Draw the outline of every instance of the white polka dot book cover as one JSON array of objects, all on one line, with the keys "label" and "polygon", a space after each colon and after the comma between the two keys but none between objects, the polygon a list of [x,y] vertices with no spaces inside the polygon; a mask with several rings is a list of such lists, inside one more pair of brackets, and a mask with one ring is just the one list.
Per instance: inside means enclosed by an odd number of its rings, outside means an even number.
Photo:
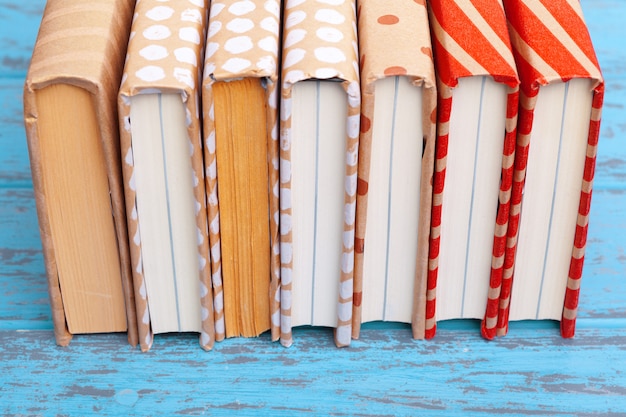
[{"label": "white polka dot book cover", "polygon": [[135,2],[126,0],[106,0],[95,2],[76,0],[49,0],[46,5],[24,88],[24,115],[35,197],[44,257],[56,343],[63,346],[69,343],[73,334],[90,333],[127,332],[129,344],[137,345],[137,331],[125,216],[117,112],[117,93],[122,75],[131,19]]},{"label": "white polka dot book cover", "polygon": [[[358,339],[361,323],[380,321],[411,323],[414,338],[424,339],[429,240],[432,196],[437,101],[435,76],[426,3],[422,1],[400,0],[391,2],[383,0],[360,0],[357,8],[362,100],[356,218],[353,324],[353,337]],[[393,47],[388,47],[391,39],[395,42]]]},{"label": "white polka dot book cover", "polygon": [[279,124],[278,111],[280,86],[278,81],[281,2],[277,0],[255,1],[222,0],[211,3],[203,76],[202,96],[206,185],[208,199],[209,235],[214,293],[216,340],[226,337],[257,337],[269,331],[272,341],[280,338],[280,270],[278,225],[279,221],[279,185],[278,168]]},{"label": "white polka dot book cover", "polygon": [[215,339],[206,200],[202,146],[200,97],[202,60],[207,26],[208,0],[167,1],[141,0],[136,5],[118,102],[122,162],[128,230],[140,346],[143,351],[150,349],[155,333],[191,332],[199,333],[199,343],[205,349],[211,349]]},{"label": "white polka dot book cover", "polygon": [[292,328],[298,326],[320,326],[334,329],[334,341],[337,346],[347,346],[351,343],[358,146],[361,106],[356,18],[356,6],[354,0],[289,0],[284,2],[280,118],[280,201],[281,309],[280,320],[282,345],[288,346],[293,343]]}]

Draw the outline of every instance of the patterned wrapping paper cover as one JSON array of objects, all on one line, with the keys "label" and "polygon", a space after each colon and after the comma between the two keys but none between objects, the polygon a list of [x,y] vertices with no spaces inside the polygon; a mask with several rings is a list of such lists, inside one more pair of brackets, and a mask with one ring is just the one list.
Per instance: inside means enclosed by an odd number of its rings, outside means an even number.
[{"label": "patterned wrapping paper cover", "polygon": [[216,340],[222,340],[225,336],[223,289],[222,285],[219,216],[218,185],[215,150],[216,146],[212,90],[211,86],[216,81],[224,81],[247,77],[257,77],[266,79],[268,107],[268,168],[270,184],[270,214],[271,262],[270,293],[271,331],[272,340],[278,340],[280,336],[280,244],[278,236],[279,201],[278,196],[278,135],[279,131],[278,118],[278,60],[281,4],[276,0],[267,0],[262,3],[247,1],[226,0],[221,2],[213,1],[211,5],[208,36],[205,57],[202,95],[204,119],[204,134],[205,144],[204,151],[206,170],[206,186],[208,199],[209,236],[210,240],[215,314]]},{"label": "patterned wrapping paper cover", "polygon": [[133,176],[133,159],[130,129],[130,97],[143,93],[179,93],[186,108],[187,128],[192,150],[191,161],[194,178],[194,195],[196,199],[196,217],[198,236],[198,252],[202,326],[200,345],[207,350],[213,346],[215,337],[212,290],[210,280],[209,249],[200,116],[200,76],[208,10],[208,0],[142,0],[137,3],[128,48],[128,56],[118,99],[124,180],[126,184],[126,207],[137,313],[140,345],[143,352],[149,350],[153,340],[141,255],[141,239],[139,233],[136,202],[136,193]]},{"label": "patterned wrapping paper cover", "polygon": [[[360,105],[360,96],[355,4],[353,0],[337,0],[332,2],[321,0],[287,0],[284,11],[282,65],[280,145],[281,283],[281,344],[288,347],[293,343],[291,322],[292,256],[292,231],[288,226],[292,211],[291,200],[291,95],[294,84],[300,81],[311,79],[330,79],[341,80],[348,99],[348,114],[346,142],[346,168],[344,206],[344,222],[341,276],[339,283],[338,319],[335,335],[336,346],[348,346],[351,339],[353,285],[355,216]],[[324,26],[332,26],[344,35],[339,43],[335,37],[329,38],[324,36],[325,30],[317,31]]]},{"label": "patterned wrapping paper cover", "polygon": [[[404,0],[391,2],[384,0],[361,0],[357,8],[361,82],[362,106],[360,127],[355,252],[353,316],[353,337],[358,339],[361,322],[363,259],[365,240],[372,132],[375,97],[375,81],[391,76],[405,76],[417,87],[423,88],[422,110],[424,150],[422,160],[420,214],[412,322],[413,338],[424,339],[428,261],[428,242],[430,231],[430,220],[436,127],[437,94],[427,10],[425,1]],[[394,39],[394,48],[389,48],[389,39]]]},{"label": "patterned wrapping paper cover", "polygon": [[509,302],[513,278],[518,231],[533,115],[538,93],[541,87],[553,82],[565,82],[574,78],[587,78],[593,81],[593,96],[584,173],[581,183],[580,202],[561,322],[561,335],[567,338],[574,336],[581,277],[583,266],[592,190],[604,92],[604,82],[579,2],[575,1],[533,0],[515,1],[505,0],[504,5],[508,21],[513,50],[521,81],[520,108],[514,179],[504,272],[501,291],[497,328],[497,335],[505,335],[508,329]]},{"label": "patterned wrapping paper cover", "polygon": [[429,263],[426,322],[426,338],[433,338],[436,332],[436,292],[442,206],[445,178],[450,113],[452,106],[453,90],[461,77],[476,76],[491,76],[494,80],[507,86],[507,104],[500,190],[493,245],[491,274],[486,312],[481,328],[482,335],[492,339],[497,320],[501,278],[503,269],[513,170],[519,93],[519,82],[510,44],[503,7],[500,0],[434,0],[429,2],[429,13],[438,81],[438,141],[436,151]]},{"label": "patterned wrapping paper cover", "polygon": [[43,186],[37,124],[38,111],[36,106],[35,91],[52,84],[63,83],[83,88],[92,94],[98,117],[102,146],[106,159],[111,195],[111,200],[119,251],[128,326],[128,341],[134,347],[137,343],[137,331],[129,251],[124,206],[124,197],[121,171],[116,99],[124,63],[124,59],[134,5],[133,0],[109,0],[97,2],[86,2],[79,0],[54,1],[50,0],[46,6],[26,81],[24,95],[24,114],[36,200],[56,342],[62,346],[69,344],[72,336],[67,329],[60,289],[55,255]]}]

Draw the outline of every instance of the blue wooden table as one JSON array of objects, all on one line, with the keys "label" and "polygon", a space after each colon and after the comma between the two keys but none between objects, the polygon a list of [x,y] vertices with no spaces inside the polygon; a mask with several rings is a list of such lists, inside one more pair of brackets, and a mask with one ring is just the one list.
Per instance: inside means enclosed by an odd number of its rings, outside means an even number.
[{"label": "blue wooden table", "polygon": [[182,414],[291,415],[308,413],[315,415],[524,415],[589,416],[626,415],[626,145],[626,45],[626,2],[617,0],[583,0],[583,6],[606,81],[606,95],[577,332],[575,339],[561,340],[556,322],[513,323],[508,336],[489,342],[480,338],[476,321],[441,322],[436,339],[429,341],[412,341],[408,327],[370,324],[362,332],[362,338],[345,349],[335,349],[328,329],[300,329],[295,332],[295,344],[287,350],[265,336],[251,340],[233,339],[217,344],[212,352],[201,351],[195,335],[158,335],[150,353],[130,349],[123,334],[76,336],[68,348],[59,348],[54,343],[22,117],[22,86],[43,8],[44,0],[0,0],[0,415],[178,415]]}]

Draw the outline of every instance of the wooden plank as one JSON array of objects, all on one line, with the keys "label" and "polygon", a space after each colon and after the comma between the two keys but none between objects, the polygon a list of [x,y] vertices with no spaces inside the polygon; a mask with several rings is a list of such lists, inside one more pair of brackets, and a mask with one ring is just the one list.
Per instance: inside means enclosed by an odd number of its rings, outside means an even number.
[{"label": "wooden plank", "polygon": [[212,353],[201,351],[196,336],[172,337],[159,335],[152,350],[146,354],[130,350],[121,335],[78,336],[67,349],[54,347],[51,332],[0,332],[0,382],[5,414],[52,415],[126,415],[138,413],[145,415],[223,414],[289,416],[296,414],[392,416],[396,415],[445,416],[488,415],[595,416],[618,415],[626,409],[626,381],[623,374],[626,340],[623,331],[584,331],[574,340],[562,340],[555,330],[531,330],[518,332],[492,342],[485,342],[475,333],[453,331],[440,333],[432,342],[413,342],[407,329],[390,331],[364,330],[360,341],[345,349],[334,349],[330,329],[322,339],[316,330],[295,330],[295,345],[289,348],[270,343],[266,337],[255,339],[230,339],[217,345]]},{"label": "wooden plank", "polygon": [[626,148],[623,144],[623,139],[626,132],[626,121],[623,116],[626,103],[626,48],[623,47],[624,32],[624,21],[626,21],[626,5],[620,0],[588,0],[581,3],[602,71],[605,78],[605,96],[596,170],[595,184],[597,188],[612,189],[626,189]]},{"label": "wooden plank", "polygon": [[593,193],[583,279],[581,283],[581,290],[579,310],[579,317],[586,318],[626,318],[626,282],[624,278],[626,274],[626,190],[597,190]]},{"label": "wooden plank", "polygon": [[0,77],[9,78],[24,77],[26,73],[30,59],[31,54],[38,30],[43,10],[45,4],[45,0],[30,0],[26,1],[0,0],[0,22],[2,22],[3,29],[0,33]]},{"label": "wooden plank", "polygon": [[0,329],[51,329],[52,326],[42,253],[33,193],[31,189],[0,189]]},{"label": "wooden plank", "polygon": [[0,124],[2,128],[0,132],[0,188],[32,187],[32,183],[23,118],[23,79],[0,79]]}]

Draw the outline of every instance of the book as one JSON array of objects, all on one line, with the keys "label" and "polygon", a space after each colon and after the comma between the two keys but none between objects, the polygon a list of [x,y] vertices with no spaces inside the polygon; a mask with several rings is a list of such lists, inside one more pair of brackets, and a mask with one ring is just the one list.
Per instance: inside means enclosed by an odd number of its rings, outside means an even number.
[{"label": "book", "polygon": [[[353,316],[353,337],[358,339],[361,322],[376,321],[391,321],[412,323],[414,338],[424,338],[428,250],[434,161],[437,94],[427,10],[424,2],[405,1],[361,0],[357,9],[362,104],[360,130],[356,216]],[[388,48],[389,39],[399,40],[393,48]]]},{"label": "book", "polygon": [[273,341],[279,339],[279,282],[280,270],[278,227],[278,71],[279,37],[281,5],[279,1],[267,1],[262,6],[253,2],[227,1],[211,5],[204,69],[202,95],[204,118],[206,185],[208,195],[209,233],[212,257],[212,276],[215,300],[216,338],[239,336],[255,337],[271,328]]},{"label": "book", "polygon": [[579,2],[562,1],[506,1],[504,5],[513,49],[521,80],[520,107],[515,168],[505,266],[501,291],[497,333],[506,334],[509,320],[548,319],[560,321],[562,337],[574,337],[578,300],[583,266],[596,155],[604,90],[603,79]]},{"label": "book", "polygon": [[144,0],[137,4],[128,47],[128,55],[118,99],[126,206],[135,295],[138,315],[139,343],[144,352],[152,346],[153,334],[169,332],[198,332],[203,349],[210,349],[214,341],[214,323],[205,192],[200,111],[200,79],[208,9],[207,1],[163,3],[157,0]]},{"label": "book", "polygon": [[436,321],[460,318],[484,319],[484,328],[496,326],[499,287],[493,285],[502,271],[512,179],[519,86],[517,73],[511,50],[502,3],[497,0],[484,1],[479,3],[466,0],[436,0],[428,3],[436,72],[438,79],[438,123],[430,245],[425,338],[434,337],[436,330]]},{"label": "book", "polygon": [[56,343],[65,347],[76,333],[127,332],[130,345],[137,345],[137,332],[124,211],[124,200],[119,152],[119,134],[116,111],[116,93],[120,82],[133,7],[130,1],[116,0],[87,3],[77,0],[60,1],[50,0],[46,6],[24,86],[24,114],[35,197],[44,256]]},{"label": "book", "polygon": [[283,23],[282,74],[280,113],[280,169],[281,343],[287,347],[293,343],[292,327],[306,325],[335,327],[335,343],[339,346],[349,345],[351,340],[354,254],[354,239],[360,105],[358,54],[355,2],[351,1],[333,2],[310,0],[304,1],[292,0],[285,3]]}]

